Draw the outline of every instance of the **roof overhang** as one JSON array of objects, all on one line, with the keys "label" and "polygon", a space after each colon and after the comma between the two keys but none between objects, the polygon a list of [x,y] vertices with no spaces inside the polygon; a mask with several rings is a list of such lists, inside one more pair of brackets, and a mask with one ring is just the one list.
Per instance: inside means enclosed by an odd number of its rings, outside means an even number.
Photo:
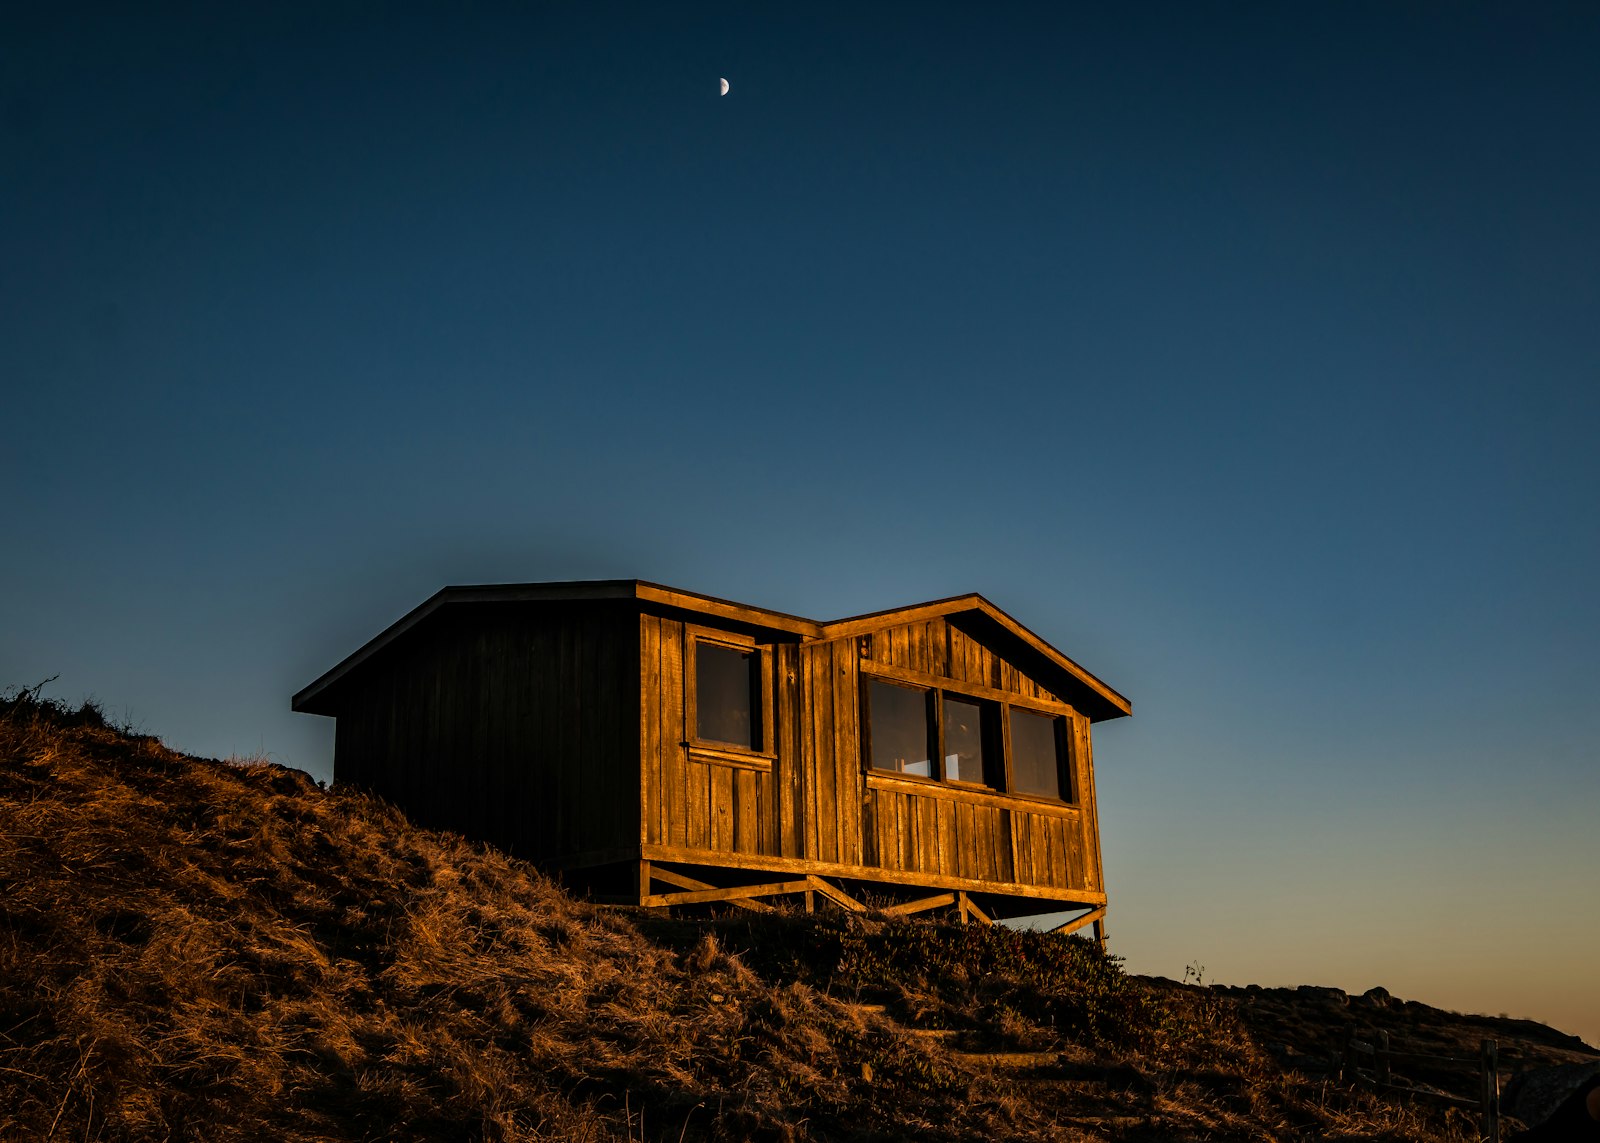
[{"label": "roof overhang", "polygon": [[469,605],[614,602],[672,614],[702,617],[795,642],[848,638],[882,629],[941,617],[993,647],[1095,721],[1131,714],[1130,701],[980,595],[970,594],[823,623],[640,580],[604,580],[444,587],[292,697],[291,709],[299,712],[334,715],[333,690],[351,675],[445,609]]},{"label": "roof overhang", "polygon": [[838,620],[823,626],[824,638],[840,638],[866,634],[880,629],[941,618],[997,650],[1094,721],[1131,715],[1131,701],[980,595],[970,594]]},{"label": "roof overhang", "polygon": [[567,603],[611,601],[710,618],[749,629],[777,633],[797,641],[819,637],[822,625],[810,620],[639,580],[607,580],[518,584],[446,586],[433,595],[296,694],[291,703],[292,711],[334,715],[327,701],[335,687],[366,664],[445,609],[466,605]]}]

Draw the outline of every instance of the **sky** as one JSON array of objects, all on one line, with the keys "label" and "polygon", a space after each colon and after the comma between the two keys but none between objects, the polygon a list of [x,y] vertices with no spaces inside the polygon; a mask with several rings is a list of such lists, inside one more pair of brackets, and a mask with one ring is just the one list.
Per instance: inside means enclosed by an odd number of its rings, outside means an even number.
[{"label": "sky", "polygon": [[1591,4],[667,5],[81,5],[63,2],[0,11],[0,688],[41,682],[204,756],[262,756],[330,777],[333,721],[288,711],[292,694],[443,584],[636,577],[823,620],[977,590],[1133,700],[1134,716],[1096,727],[1096,755],[1113,949],[1136,971],[1238,984],[1375,987],[1452,1009],[1538,1018],[1599,1045],[1600,864],[1600,448],[1600,7]]}]

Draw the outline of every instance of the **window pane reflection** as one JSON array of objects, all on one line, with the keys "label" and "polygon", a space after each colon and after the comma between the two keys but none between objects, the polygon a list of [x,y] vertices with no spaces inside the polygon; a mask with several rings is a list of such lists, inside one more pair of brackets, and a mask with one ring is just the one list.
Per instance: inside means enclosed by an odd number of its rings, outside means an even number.
[{"label": "window pane reflection", "polygon": [[982,723],[982,706],[978,703],[945,695],[943,708],[945,753],[944,762],[944,775],[946,779],[978,783],[985,782],[984,737]]},{"label": "window pane reflection", "polygon": [[869,727],[872,764],[874,768],[932,778],[931,753],[929,746],[929,725],[926,692],[893,685],[873,679],[869,684]]},{"label": "window pane reflection", "polygon": [[1015,791],[1059,798],[1063,797],[1060,777],[1058,728],[1059,718],[1012,707],[1011,714],[1012,775]]}]

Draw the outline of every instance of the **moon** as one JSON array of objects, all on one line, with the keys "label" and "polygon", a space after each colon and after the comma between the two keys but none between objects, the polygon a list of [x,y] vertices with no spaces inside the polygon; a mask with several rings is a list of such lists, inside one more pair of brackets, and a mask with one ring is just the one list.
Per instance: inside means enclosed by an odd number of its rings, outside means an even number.
[{"label": "moon", "polygon": [[720,95],[724,96],[728,94],[730,86],[728,80],[724,78],[719,79],[720,91]]}]

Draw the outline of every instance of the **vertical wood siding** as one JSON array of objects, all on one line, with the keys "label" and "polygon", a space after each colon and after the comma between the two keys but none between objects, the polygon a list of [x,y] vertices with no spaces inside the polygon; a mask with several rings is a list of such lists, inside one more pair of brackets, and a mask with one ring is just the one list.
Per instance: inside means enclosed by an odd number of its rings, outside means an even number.
[{"label": "vertical wood siding", "polygon": [[888,628],[860,638],[766,645],[774,709],[771,764],[733,765],[690,750],[685,719],[685,624],[680,620],[621,608],[522,606],[472,612],[472,619],[443,619],[364,671],[342,699],[336,730],[336,776],[376,790],[422,822],[483,838],[538,861],[650,844],[758,856],[777,856],[1064,889],[1103,890],[1088,723],[1073,718],[1074,807],[1030,809],[940,787],[866,777],[861,761],[860,658],[941,678],[999,689],[1026,699],[1062,700],[993,649],[940,618]]},{"label": "vertical wood siding", "polygon": [[802,708],[799,758],[806,785],[801,805],[804,856],[820,861],[856,865],[863,862],[862,823],[864,789],[860,761],[859,676],[853,638],[802,645],[799,649],[799,696]]},{"label": "vertical wood siding", "polygon": [[870,636],[871,658],[885,664],[949,678],[956,683],[969,682],[1005,690],[1025,697],[1065,701],[991,649],[941,618],[924,622],[881,630]]},{"label": "vertical wood siding", "polygon": [[[1073,811],[1028,810],[942,796],[938,788],[910,783],[879,782],[865,790],[862,819],[864,863],[880,867],[1067,889],[1100,889],[1099,850],[1087,721],[1081,717],[1073,719],[1073,780],[1080,799]],[[967,682],[1006,691],[1020,697],[1063,702],[1057,695],[989,647],[939,617],[928,621],[883,629],[849,645],[879,663],[949,679],[955,689]]]},{"label": "vertical wood siding", "polygon": [[755,855],[798,855],[784,850],[780,804],[794,800],[794,767],[783,762],[792,756],[792,730],[783,724],[783,710],[792,700],[792,686],[785,695],[784,656],[772,651],[770,665],[780,706],[776,726],[778,760],[768,768],[752,769],[694,756],[688,745],[689,736],[685,720],[685,629],[682,621],[644,613],[638,617],[640,720],[642,835],[644,843]]},{"label": "vertical wood siding", "polygon": [[446,617],[364,672],[340,708],[336,732],[335,777],[367,787],[405,809],[414,821],[480,838],[534,860],[627,846],[638,837],[637,659],[632,615],[616,609],[532,605],[474,612],[470,620]]}]

